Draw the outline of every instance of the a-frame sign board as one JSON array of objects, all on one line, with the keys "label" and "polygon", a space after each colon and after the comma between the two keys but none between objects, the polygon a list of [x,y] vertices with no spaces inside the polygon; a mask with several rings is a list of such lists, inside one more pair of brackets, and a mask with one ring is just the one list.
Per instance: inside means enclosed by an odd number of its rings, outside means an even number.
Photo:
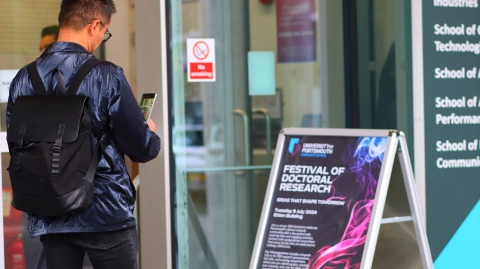
[{"label": "a-frame sign board", "polygon": [[[310,269],[331,268],[371,268],[381,225],[408,221],[412,222],[423,268],[433,269],[433,264],[416,193],[413,172],[404,135],[400,131],[380,130],[291,128],[282,129],[278,140],[254,248],[249,269],[278,268],[306,268]],[[395,160],[400,164],[406,194],[410,215],[404,216],[395,216],[382,219]]]}]

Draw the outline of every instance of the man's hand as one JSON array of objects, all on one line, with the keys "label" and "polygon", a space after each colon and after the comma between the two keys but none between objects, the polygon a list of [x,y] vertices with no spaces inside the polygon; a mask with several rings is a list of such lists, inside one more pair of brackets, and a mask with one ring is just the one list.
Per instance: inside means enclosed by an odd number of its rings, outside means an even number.
[{"label": "man's hand", "polygon": [[149,127],[152,132],[156,131],[155,130],[156,125],[155,124],[153,121],[154,120],[149,119],[147,124],[148,124]]}]

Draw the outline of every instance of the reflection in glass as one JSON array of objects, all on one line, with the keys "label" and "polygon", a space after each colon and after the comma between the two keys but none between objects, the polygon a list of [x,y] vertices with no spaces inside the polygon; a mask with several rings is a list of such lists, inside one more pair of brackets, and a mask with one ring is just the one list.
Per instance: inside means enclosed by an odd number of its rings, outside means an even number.
[{"label": "reflection in glass", "polygon": [[[58,24],[58,13],[60,5],[58,0],[43,0],[39,1],[0,1],[0,35],[3,39],[0,43],[0,70],[8,70],[0,73],[0,81],[0,120],[1,132],[6,132],[6,122],[5,117],[9,87],[3,75],[7,74],[10,79],[12,70],[18,70],[38,57],[39,53],[38,47],[40,42],[42,29],[46,26]],[[42,247],[39,237],[30,238],[27,226],[27,215],[11,207],[12,194],[10,181],[7,170],[10,159],[9,153],[1,153],[2,194],[4,231],[5,269],[25,268],[30,269],[46,269],[42,253]],[[84,269],[91,269],[92,267],[87,258],[84,264]]]},{"label": "reflection in glass", "polygon": [[[279,133],[283,128],[294,127],[321,128],[345,128],[347,120],[346,95],[346,86],[352,79],[344,70],[358,67],[360,96],[355,101],[361,105],[361,128],[372,128],[377,115],[373,112],[384,108],[376,108],[378,98],[385,99],[385,87],[396,90],[389,79],[382,79],[382,94],[377,87],[379,76],[371,76],[370,71],[380,75],[383,63],[387,61],[383,74],[392,75],[392,57],[385,58],[394,39],[393,16],[383,14],[380,21],[374,15],[385,9],[390,14],[396,7],[384,1],[357,1],[358,20],[346,25],[345,1],[325,0],[277,0],[270,4],[255,0],[210,0],[206,1],[168,1],[171,14],[169,24],[170,82],[173,107],[169,108],[173,115],[174,127],[175,180],[176,234],[180,268],[248,268],[270,171],[259,166],[271,166]],[[215,39],[216,82],[188,82],[186,43],[190,39],[211,38]],[[269,86],[268,95],[253,95],[249,86],[254,76],[249,76],[248,53],[274,52],[274,93]],[[376,34],[358,32],[359,40],[346,40],[345,29],[358,27]],[[350,44],[358,45],[355,49],[360,59],[351,59]],[[374,38],[388,32],[384,39]],[[390,117],[396,117],[396,112],[388,112]],[[373,67],[372,59],[380,60]],[[397,52],[401,50],[401,44],[397,43]],[[188,219],[185,214],[185,204],[188,209]]]}]

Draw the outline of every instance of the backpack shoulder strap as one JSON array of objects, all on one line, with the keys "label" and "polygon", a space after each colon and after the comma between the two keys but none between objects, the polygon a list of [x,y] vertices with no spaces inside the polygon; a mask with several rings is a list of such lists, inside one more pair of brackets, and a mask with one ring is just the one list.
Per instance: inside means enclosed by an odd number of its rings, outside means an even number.
[{"label": "backpack shoulder strap", "polygon": [[42,95],[47,95],[48,93],[38,71],[37,67],[36,66],[36,61],[34,61],[28,65],[27,68],[28,73],[34,89],[35,94]]},{"label": "backpack shoulder strap", "polygon": [[105,140],[107,135],[106,131],[103,131],[100,138],[97,143],[93,157],[86,173],[84,177],[85,180],[91,184],[89,185],[93,185],[93,179],[100,161],[101,155],[101,151],[105,152]]},{"label": "backpack shoulder strap", "polygon": [[82,65],[77,71],[68,88],[67,95],[76,95],[77,92],[79,87],[84,79],[88,74],[93,67],[98,64],[104,61],[93,57],[85,61]]}]

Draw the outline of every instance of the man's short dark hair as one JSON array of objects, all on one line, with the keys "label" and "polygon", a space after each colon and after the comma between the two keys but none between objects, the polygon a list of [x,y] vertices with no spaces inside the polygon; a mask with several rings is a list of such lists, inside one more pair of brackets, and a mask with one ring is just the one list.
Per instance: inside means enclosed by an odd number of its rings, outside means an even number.
[{"label": "man's short dark hair", "polygon": [[61,5],[59,16],[59,24],[60,28],[67,27],[79,31],[92,21],[92,20],[97,19],[101,21],[105,24],[108,24],[110,22],[112,14],[116,12],[115,4],[114,4],[113,0],[62,0]]},{"label": "man's short dark hair", "polygon": [[42,29],[41,36],[42,38],[48,35],[54,35],[56,41],[58,38],[59,30],[59,26],[55,25],[50,25],[52,26],[48,26]]}]

